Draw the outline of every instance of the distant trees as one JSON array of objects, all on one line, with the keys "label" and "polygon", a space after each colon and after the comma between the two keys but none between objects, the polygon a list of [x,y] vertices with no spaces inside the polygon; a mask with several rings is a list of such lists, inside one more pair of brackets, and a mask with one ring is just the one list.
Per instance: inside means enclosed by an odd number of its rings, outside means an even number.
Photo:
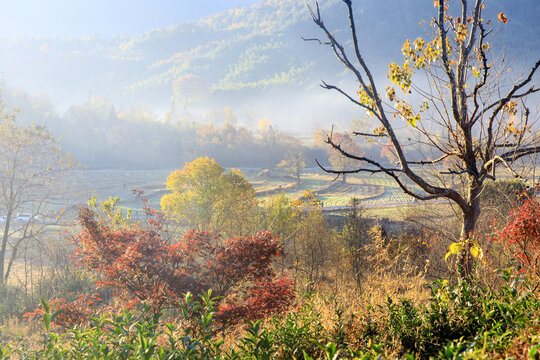
[{"label": "distant trees", "polygon": [[187,74],[179,77],[173,81],[173,104],[184,106],[198,104],[205,101],[209,96],[211,92],[211,88],[209,82],[205,79],[197,75],[191,74]]},{"label": "distant trees", "polygon": [[0,209],[2,217],[1,225],[2,229],[0,253],[0,284],[6,283],[11,274],[22,245],[26,242],[39,236],[56,217],[54,212],[62,209],[69,198],[69,179],[65,174],[76,165],[76,161],[70,156],[62,152],[56,140],[46,128],[33,124],[26,126],[18,126],[15,121],[14,113],[9,113],[3,105],[0,111]]},{"label": "distant trees", "polygon": [[[349,94],[337,86],[323,82],[323,88],[336,91],[373,117],[377,124],[368,131],[358,131],[354,134],[376,141],[382,140],[381,145],[390,144],[397,161],[397,165],[386,165],[343,147],[340,139],[330,135],[326,141],[341,155],[356,162],[354,169],[325,169],[338,174],[360,173],[383,173],[392,178],[405,193],[420,200],[447,199],[458,206],[461,217],[461,250],[458,263],[460,274],[465,278],[471,273],[473,240],[480,211],[480,197],[485,181],[497,179],[497,168],[502,166],[514,175],[519,176],[514,164],[525,157],[540,152],[538,132],[530,118],[530,111],[525,102],[526,97],[540,90],[534,83],[534,77],[540,65],[539,59],[521,79],[510,79],[501,59],[493,56],[491,42],[494,33],[488,20],[483,16],[484,0],[462,1],[451,6],[448,0],[435,0],[436,16],[431,22],[433,37],[425,40],[420,37],[413,41],[407,40],[402,47],[405,62],[390,64],[388,74],[389,84],[376,83],[361,51],[361,44],[356,27],[351,0],[343,0],[346,7],[350,31],[350,52],[324,22],[318,6],[311,10],[312,20],[323,32],[325,40],[309,39],[329,47],[358,83],[359,89],[356,94]],[[411,160],[403,149],[420,144],[428,144],[429,150],[421,160]],[[414,77],[417,71],[424,72],[427,82],[417,82]],[[400,120],[408,127],[407,131],[396,132]],[[506,17],[498,16],[502,27],[507,21]],[[419,99],[420,106],[411,103],[410,98]],[[431,176],[426,176],[425,169],[431,170]]]},{"label": "distant trees", "polygon": [[301,148],[297,148],[287,153],[285,159],[283,159],[276,167],[288,175],[295,178],[298,184],[300,184],[300,177],[302,172],[306,165],[304,160],[304,156]]},{"label": "distant trees", "polygon": [[182,170],[177,170],[169,175],[167,179],[167,188],[173,192],[162,197],[161,206],[164,212],[172,218],[185,223],[190,227],[204,231],[211,230],[232,235],[243,235],[251,233],[257,205],[254,189],[238,170],[233,169],[228,172],[214,160],[207,157],[198,159],[186,164]]},{"label": "distant trees", "polygon": [[[116,108],[110,100],[96,96],[81,104],[70,106],[64,114],[59,114],[47,100],[42,98],[37,99],[23,92],[17,92],[15,98],[9,89],[1,89],[20,106],[21,111],[17,118],[17,124],[30,125],[33,121],[45,125],[58,138],[63,149],[72,153],[82,163],[91,168],[111,168],[115,167],[144,169],[171,168],[182,162],[190,161],[201,156],[209,156],[225,166],[246,167],[274,168],[299,140],[277,129],[266,119],[268,127],[258,132],[242,125],[242,120],[229,106],[188,116],[180,116],[175,113],[167,113],[162,121],[144,101],[121,109]],[[316,158],[315,153],[320,151],[301,146],[306,158]],[[246,115],[256,124],[253,111]]]}]

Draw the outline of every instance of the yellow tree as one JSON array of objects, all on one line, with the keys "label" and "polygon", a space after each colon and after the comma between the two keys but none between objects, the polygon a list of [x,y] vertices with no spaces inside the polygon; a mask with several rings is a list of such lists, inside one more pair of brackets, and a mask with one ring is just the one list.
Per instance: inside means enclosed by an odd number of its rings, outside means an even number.
[{"label": "yellow tree", "polygon": [[162,209],[170,217],[186,224],[190,227],[202,230],[213,230],[219,232],[224,232],[230,235],[248,235],[251,231],[257,205],[254,189],[238,170],[233,169],[227,172],[222,166],[212,159],[206,157],[198,158],[191,162],[186,164],[182,170],[176,170],[167,177],[167,189],[173,192],[162,197],[161,202]]},{"label": "yellow tree", "polygon": [[[358,167],[348,170],[326,170],[340,174],[365,172],[370,173],[383,173],[391,177],[404,192],[420,200],[447,199],[458,207],[461,214],[461,240],[453,249],[460,249],[459,264],[460,274],[465,277],[470,274],[475,247],[472,240],[480,213],[480,196],[485,182],[497,178],[497,167],[502,166],[519,177],[515,164],[524,157],[540,152],[538,130],[533,128],[525,101],[526,97],[540,90],[533,82],[540,63],[539,59],[522,78],[511,78],[493,54],[491,44],[493,33],[489,20],[483,18],[484,0],[462,0],[449,6],[449,0],[434,0],[436,11],[430,27],[432,33],[428,39],[418,38],[413,41],[407,40],[403,46],[404,63],[390,63],[387,84],[376,83],[361,51],[351,0],[343,0],[348,15],[350,49],[346,48],[336,34],[328,29],[321,16],[318,4],[311,11],[312,19],[324,34],[325,40],[309,39],[329,47],[358,83],[360,88],[356,94],[350,94],[336,86],[323,82],[323,88],[336,91],[369,114],[374,121],[372,130],[355,134],[382,141],[380,145],[389,143],[398,163],[393,166],[386,166],[370,158],[344,149],[331,135],[326,141],[343,156],[355,160]],[[423,159],[412,159],[406,155],[404,149],[418,143],[430,146]],[[409,132],[397,132],[396,128],[401,126],[400,120],[409,125]],[[428,81],[416,81],[416,73],[423,73]],[[507,19],[501,12],[497,19],[503,27]],[[407,102],[411,98],[419,98],[420,106]],[[426,176],[426,168],[431,170],[430,176]]]}]

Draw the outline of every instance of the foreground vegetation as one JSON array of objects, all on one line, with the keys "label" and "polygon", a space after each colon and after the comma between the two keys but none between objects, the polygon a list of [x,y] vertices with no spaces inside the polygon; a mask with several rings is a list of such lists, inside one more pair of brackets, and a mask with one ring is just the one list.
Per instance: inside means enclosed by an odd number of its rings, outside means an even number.
[{"label": "foreground vegetation", "polygon": [[540,311],[540,297],[532,292],[523,278],[512,276],[510,270],[500,271],[501,284],[494,290],[477,283],[464,281],[453,284],[445,281],[429,284],[429,299],[421,305],[408,298],[395,299],[388,297],[385,302],[358,310],[351,306],[345,309],[332,307],[333,300],[319,294],[307,295],[298,303],[295,311],[250,323],[232,330],[215,321],[216,305],[209,292],[196,299],[189,293],[184,298],[181,315],[174,323],[162,319],[162,313],[151,314],[146,307],[93,317],[86,326],[78,326],[60,333],[51,329],[51,322],[58,314],[45,303],[43,322],[45,329],[38,349],[30,350],[23,338],[1,347],[2,360],[15,356],[31,359],[303,359],[375,359],[386,358],[425,359],[429,358],[448,359],[468,359],[508,357],[537,359],[540,353],[539,319]]},{"label": "foreground vegetation", "polygon": [[[282,212],[278,227],[273,222],[275,233],[282,231],[283,242],[267,233],[250,238],[239,237],[223,240],[208,233],[187,233],[182,240],[165,239],[168,230],[161,214],[150,209],[148,224],[129,223],[113,201],[100,204],[94,202],[79,214],[83,229],[75,239],[79,273],[67,283],[78,292],[69,299],[43,300],[41,306],[24,317],[31,322],[16,320],[14,309],[2,308],[4,316],[0,346],[1,358],[52,359],[379,359],[389,358],[418,359],[538,358],[540,353],[540,308],[539,285],[540,203],[525,192],[517,201],[518,206],[487,242],[477,241],[484,251],[476,257],[474,277],[461,281],[454,266],[455,256],[444,247],[430,234],[391,235],[380,225],[371,226],[354,202],[343,228],[330,233],[320,210],[320,202],[308,193],[288,220],[283,196],[274,198],[274,206],[266,209],[268,217],[274,219],[276,209]],[[55,278],[59,293],[69,297],[66,285]],[[287,274],[295,283],[276,277],[276,273]]]}]

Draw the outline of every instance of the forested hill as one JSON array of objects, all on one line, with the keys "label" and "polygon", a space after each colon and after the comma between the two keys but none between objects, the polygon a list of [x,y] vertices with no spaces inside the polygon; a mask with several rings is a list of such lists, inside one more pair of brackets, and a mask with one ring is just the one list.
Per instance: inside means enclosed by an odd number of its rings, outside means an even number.
[{"label": "forested hill", "polygon": [[[305,0],[267,0],[247,8],[232,9],[194,22],[182,23],[150,31],[136,36],[122,35],[106,38],[95,35],[67,38],[0,38],[0,70],[7,83],[30,91],[47,93],[55,104],[78,103],[87,98],[89,93],[110,98],[116,105],[143,100],[154,106],[168,107],[173,93],[173,81],[184,75],[197,80],[198,95],[212,95],[212,100],[230,104],[239,94],[259,96],[266,90],[295,89],[308,89],[322,79],[335,79],[343,70],[326,48],[302,41],[301,37],[313,38],[321,35],[310,20]],[[382,74],[387,63],[400,57],[399,49],[405,39],[421,35],[428,30],[428,26],[418,27],[419,21],[426,19],[428,24],[435,11],[428,0],[386,0],[382,1],[355,1],[355,5],[362,49],[368,61]],[[510,20],[499,37],[511,59],[514,52],[531,63],[538,55],[540,40],[533,35],[538,33],[539,0],[491,0],[486,2],[485,17],[495,19],[497,13],[503,11]],[[345,39],[347,27],[344,5],[338,0],[322,0],[320,8],[329,27],[335,29],[338,37]],[[183,95],[181,85],[176,94]]]}]

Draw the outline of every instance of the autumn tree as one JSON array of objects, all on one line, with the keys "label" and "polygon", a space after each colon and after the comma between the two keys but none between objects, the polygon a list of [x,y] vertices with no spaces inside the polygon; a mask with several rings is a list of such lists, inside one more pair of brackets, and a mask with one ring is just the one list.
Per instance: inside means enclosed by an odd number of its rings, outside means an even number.
[{"label": "autumn tree", "polygon": [[67,171],[73,168],[76,164],[75,160],[70,156],[62,152],[56,140],[46,128],[35,124],[27,126],[18,126],[13,115],[3,106],[0,110],[0,185],[0,210],[3,215],[2,220],[1,246],[0,251],[0,284],[5,284],[12,273],[13,267],[20,254],[21,247],[32,239],[36,239],[55,223],[57,216],[56,211],[61,209],[67,200],[70,187],[67,175]]},{"label": "autumn tree", "polygon": [[306,190],[302,197],[291,202],[293,210],[293,217],[296,223],[296,227],[290,248],[290,252],[294,259],[294,264],[293,269],[299,274],[301,274],[308,283],[317,283],[327,278],[327,266],[333,259],[334,261],[337,248],[333,242],[327,220],[322,210],[323,206],[322,202],[316,198],[315,193],[310,190]]},{"label": "autumn tree", "polygon": [[285,160],[284,158],[276,167],[288,175],[295,178],[298,184],[300,184],[300,177],[302,172],[306,165],[304,160],[304,156],[302,151],[299,147],[295,149],[290,151],[286,154]]},{"label": "autumn tree", "polygon": [[[273,269],[273,262],[284,254],[282,244],[277,237],[268,232],[260,232],[253,236],[223,238],[218,233],[191,231],[176,239],[166,239],[162,214],[145,206],[147,219],[141,223],[126,221],[125,215],[116,206],[118,199],[111,199],[101,204],[91,201],[88,207],[81,207],[78,214],[81,230],[74,239],[77,248],[75,254],[76,262],[82,268],[98,278],[94,294],[80,294],[75,301],[57,299],[52,302],[61,312],[55,323],[68,326],[86,321],[100,309],[112,310],[144,303],[156,314],[168,308],[180,310],[184,296],[188,292],[196,296],[212,291],[212,295],[216,297],[218,312],[215,317],[222,322],[238,322],[258,319],[287,309],[296,295],[291,283],[285,276],[278,276]],[[112,302],[101,298],[98,293],[112,292],[114,298]],[[42,309],[38,309],[31,316],[42,314]]]},{"label": "autumn tree", "polygon": [[357,198],[351,198],[347,215],[347,221],[342,230],[338,235],[339,239],[342,243],[348,261],[351,267],[353,277],[359,286],[361,285],[362,271],[365,267],[365,263],[363,257],[365,250],[364,246],[370,242],[369,229],[369,222],[363,215],[364,211],[360,206],[360,200]]},{"label": "autumn tree", "polygon": [[266,199],[266,200],[261,203],[261,208],[259,214],[261,218],[260,223],[260,229],[266,229],[279,237],[286,244],[294,235],[296,230],[297,222],[295,218],[295,212],[289,198],[282,192]]},{"label": "autumn tree", "polygon": [[[421,200],[446,199],[457,206],[461,215],[461,249],[458,263],[461,276],[466,277],[471,273],[472,260],[471,253],[473,236],[480,213],[480,195],[486,181],[495,180],[501,173],[496,170],[501,166],[514,175],[520,176],[515,165],[522,159],[540,151],[538,132],[530,118],[530,111],[525,102],[527,96],[540,90],[533,82],[540,63],[539,59],[522,78],[511,78],[492,48],[493,23],[483,16],[484,0],[462,0],[458,3],[442,0],[435,0],[436,13],[430,24],[431,35],[425,39],[421,37],[406,41],[402,48],[404,63],[390,63],[387,84],[377,83],[362,54],[351,0],[342,0],[346,6],[350,28],[348,40],[341,40],[324,22],[318,5],[310,9],[312,19],[324,34],[325,40],[309,39],[329,47],[358,83],[359,88],[356,94],[350,94],[339,87],[323,82],[322,87],[340,93],[373,118],[375,125],[369,130],[356,131],[356,134],[386,144],[388,140],[398,162],[393,166],[387,166],[372,159],[344,148],[334,136],[328,136],[327,142],[344,157],[355,160],[356,168],[348,170],[325,170],[339,174],[360,173],[383,173],[392,178],[406,194]],[[410,159],[404,149],[417,143],[429,145],[430,151],[421,159]],[[501,12],[497,22],[503,26],[509,20]],[[418,73],[423,73],[428,81],[422,82],[417,79]],[[395,131],[403,124],[408,125],[408,131]],[[408,99],[419,99],[419,107]],[[432,171],[427,177],[426,168]]]},{"label": "autumn tree", "polygon": [[257,205],[254,189],[244,177],[240,171],[233,169],[228,172],[214,160],[207,157],[198,159],[186,164],[182,170],[176,170],[167,177],[167,187],[172,193],[164,195],[161,200],[161,206],[164,212],[172,218],[185,223],[191,228],[202,230],[209,230],[221,232],[231,235],[246,235],[251,233],[251,227]]}]

